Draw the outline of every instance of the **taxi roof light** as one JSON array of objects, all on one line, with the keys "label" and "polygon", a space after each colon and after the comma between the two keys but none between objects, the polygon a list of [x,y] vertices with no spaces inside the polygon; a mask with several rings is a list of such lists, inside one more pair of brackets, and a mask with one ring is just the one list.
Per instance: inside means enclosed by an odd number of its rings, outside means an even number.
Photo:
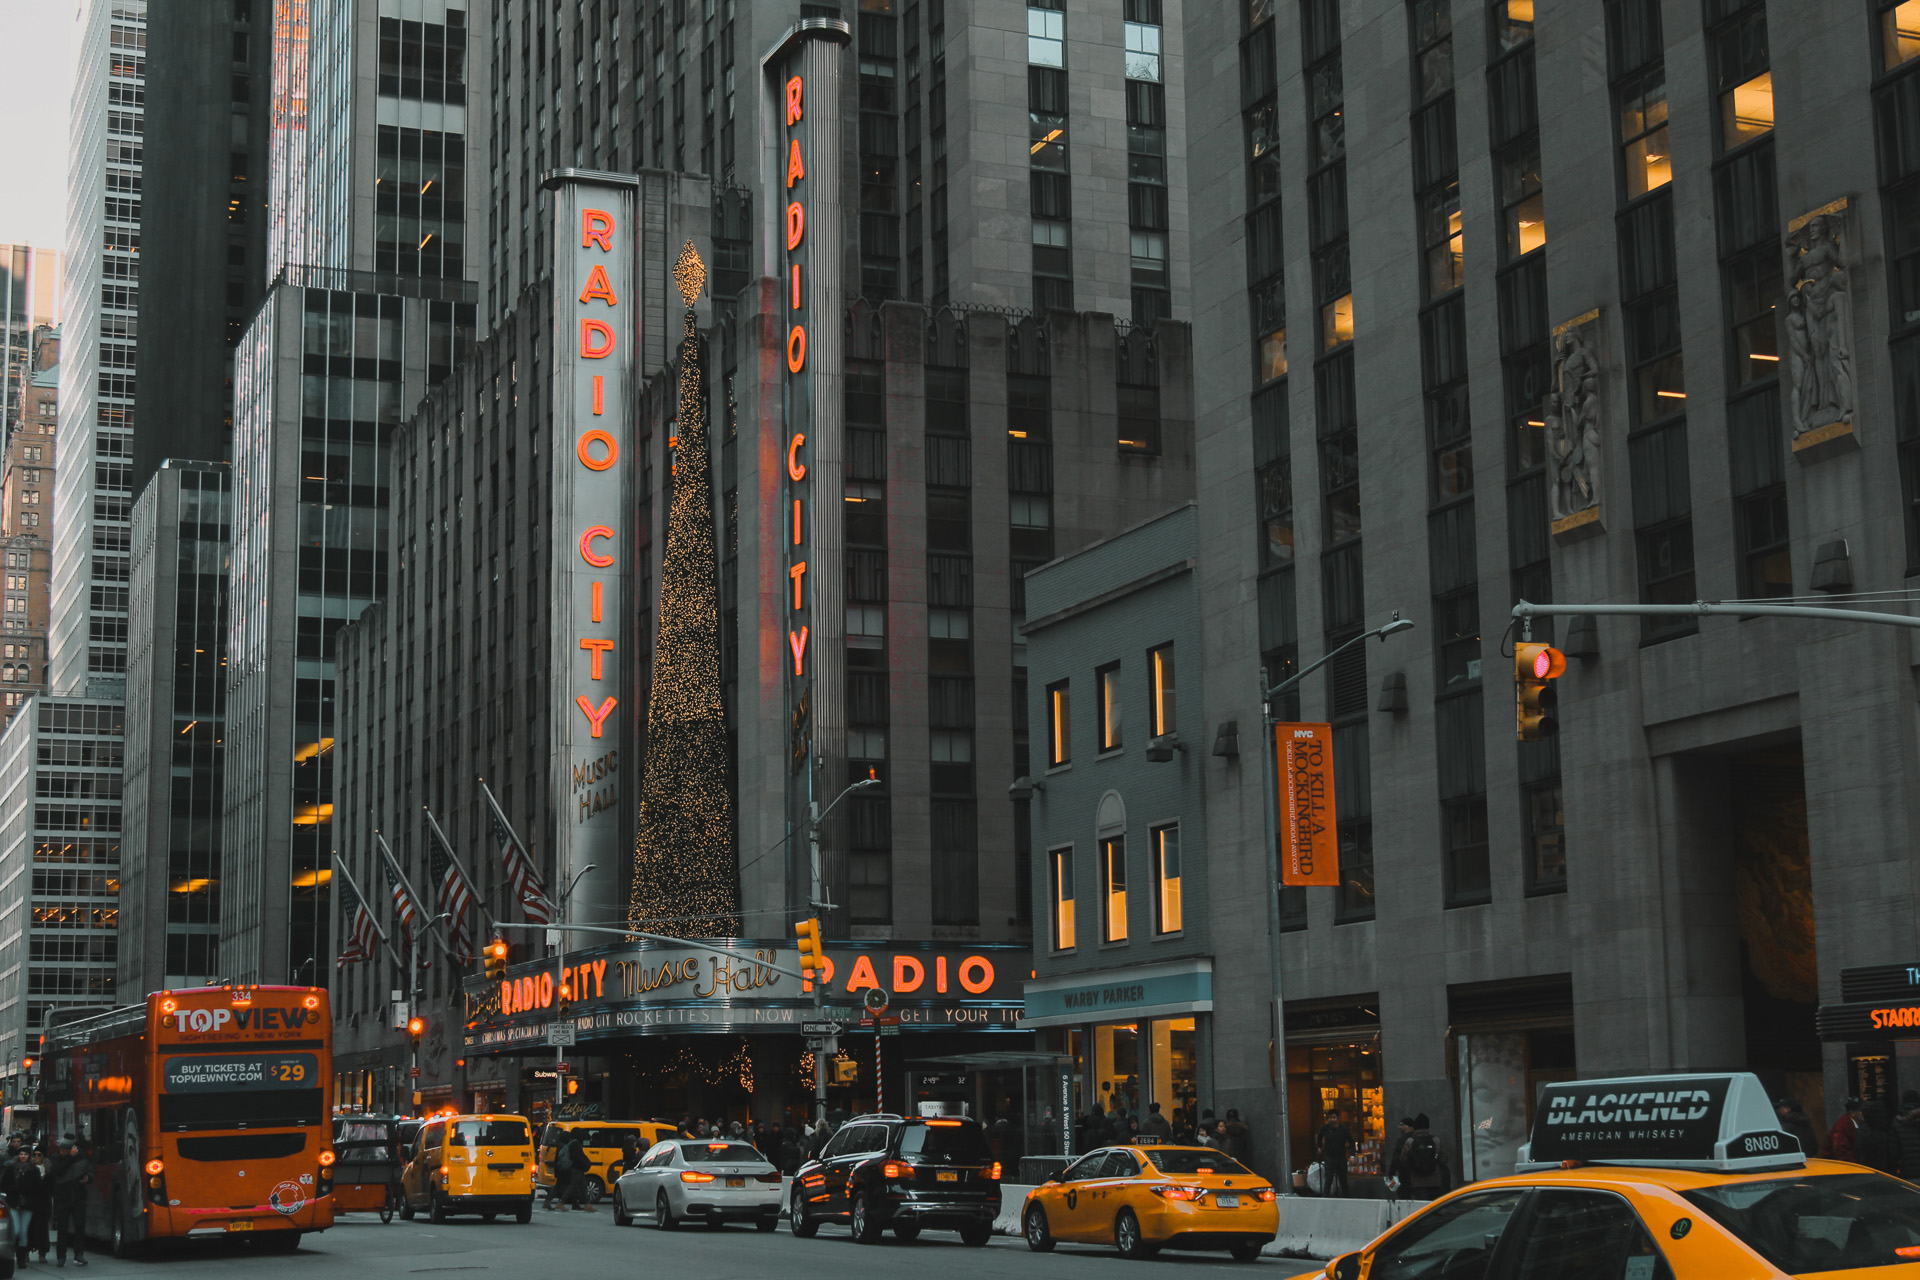
[{"label": "taxi roof light", "polygon": [[1562,1082],[1542,1086],[1530,1139],[1517,1152],[1516,1174],[1593,1165],[1632,1166],[1732,1173],[1802,1169],[1807,1161],[1798,1139],[1782,1130],[1768,1092],[1753,1073],[1681,1073]]}]

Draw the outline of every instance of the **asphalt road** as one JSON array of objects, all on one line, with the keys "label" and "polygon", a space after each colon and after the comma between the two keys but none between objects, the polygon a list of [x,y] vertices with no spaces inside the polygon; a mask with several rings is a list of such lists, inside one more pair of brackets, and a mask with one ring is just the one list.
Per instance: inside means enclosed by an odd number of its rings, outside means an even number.
[{"label": "asphalt road", "polygon": [[[987,1280],[1097,1280],[1139,1272],[1163,1280],[1183,1276],[1228,1280],[1244,1272],[1274,1280],[1298,1274],[1315,1264],[1270,1258],[1242,1265],[1221,1254],[1163,1254],[1150,1262],[1128,1263],[1107,1249],[1061,1244],[1053,1254],[1033,1255],[1018,1237],[996,1237],[984,1248],[966,1248],[953,1233],[928,1230],[914,1243],[853,1244],[843,1226],[825,1225],[814,1240],[796,1240],[784,1228],[768,1234],[740,1224],[717,1230],[695,1225],[664,1233],[647,1226],[616,1229],[605,1204],[596,1213],[536,1212],[532,1225],[459,1219],[437,1226],[422,1220],[381,1225],[372,1215],[349,1215],[327,1232],[305,1238],[298,1253],[265,1255],[224,1240],[167,1247],[137,1260],[120,1260],[90,1249],[89,1267],[58,1270],[62,1280],[141,1276],[177,1280],[214,1276],[373,1280],[418,1276],[431,1280],[486,1280],[484,1272],[510,1280],[558,1280],[635,1274],[637,1269],[687,1280],[899,1280],[904,1269]],[[57,1272],[51,1262],[26,1266],[16,1275],[51,1279]]]}]

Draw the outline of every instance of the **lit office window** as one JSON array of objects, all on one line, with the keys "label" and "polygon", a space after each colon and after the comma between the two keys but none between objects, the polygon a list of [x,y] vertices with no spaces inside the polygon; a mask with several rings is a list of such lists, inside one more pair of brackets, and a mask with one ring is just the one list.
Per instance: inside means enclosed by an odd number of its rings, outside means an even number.
[{"label": "lit office window", "polygon": [[1053,903],[1053,946],[1055,950],[1072,950],[1075,945],[1075,909],[1073,874],[1073,849],[1069,847],[1051,851],[1050,857],[1051,895]]},{"label": "lit office window", "polygon": [[1172,643],[1150,650],[1149,657],[1151,735],[1157,737],[1175,732],[1177,728],[1175,698],[1176,694],[1174,652]]},{"label": "lit office window", "polygon": [[1047,686],[1048,760],[1050,767],[1069,764],[1071,756],[1070,729],[1070,694],[1068,681],[1061,681]]},{"label": "lit office window", "polygon": [[1903,0],[1888,7],[1882,15],[1883,52],[1885,69],[1890,70],[1920,56],[1920,0]]},{"label": "lit office window", "polygon": [[1620,126],[1628,200],[1634,199],[1669,184],[1672,177],[1668,127],[1668,104],[1663,67],[1658,67],[1624,84],[1620,92]]},{"label": "lit office window", "polygon": [[1101,876],[1101,913],[1103,925],[1103,940],[1108,942],[1125,941],[1128,936],[1126,897],[1126,857],[1124,836],[1112,836],[1100,840]]},{"label": "lit office window", "polygon": [[1182,931],[1182,892],[1179,826],[1175,824],[1156,828],[1151,832],[1156,888],[1156,934],[1170,934]]},{"label": "lit office window", "polygon": [[1115,663],[1101,668],[1096,673],[1099,702],[1099,748],[1102,752],[1119,749],[1122,745],[1122,711],[1119,664]]}]

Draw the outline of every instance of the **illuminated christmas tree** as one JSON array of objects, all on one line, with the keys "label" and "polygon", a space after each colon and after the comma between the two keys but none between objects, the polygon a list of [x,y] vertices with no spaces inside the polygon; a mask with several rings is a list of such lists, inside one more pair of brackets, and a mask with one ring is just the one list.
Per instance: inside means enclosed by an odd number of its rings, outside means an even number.
[{"label": "illuminated christmas tree", "polygon": [[738,879],[733,846],[735,818],[728,783],[728,742],[720,673],[720,639],[715,536],[701,345],[692,307],[704,284],[705,266],[690,240],[681,252],[673,273],[686,304],[678,386],[677,437],[661,584],[629,924],[636,928],[675,936],[725,937],[738,935]]}]

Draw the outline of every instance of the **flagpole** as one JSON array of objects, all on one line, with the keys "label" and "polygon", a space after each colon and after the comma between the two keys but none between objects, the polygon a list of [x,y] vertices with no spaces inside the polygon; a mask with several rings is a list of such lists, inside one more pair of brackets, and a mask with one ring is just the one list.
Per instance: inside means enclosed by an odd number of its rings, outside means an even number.
[{"label": "flagpole", "polygon": [[378,923],[377,918],[371,911],[370,902],[347,868],[343,858],[336,853],[332,861],[332,868],[342,875],[351,891],[362,904],[367,905],[372,922],[383,943],[388,941],[388,934]]},{"label": "flagpole", "polygon": [[398,970],[404,973],[406,966],[396,949],[392,946],[388,933],[378,924],[377,914],[373,912],[370,902],[347,868],[344,859],[336,852],[332,860],[332,867],[342,875],[354,896],[360,905],[360,909],[365,910],[370,923],[379,937],[383,947]]},{"label": "flagpole", "polygon": [[[525,852],[527,857],[531,860],[531,850],[518,836],[506,814],[491,792],[483,777],[477,777],[489,805],[515,845]],[[536,895],[551,908],[554,918],[558,918],[559,912],[552,900],[543,895]]]},{"label": "flagpole", "polygon": [[445,850],[452,865],[468,888],[483,917],[491,930],[495,923],[486,902],[473,878],[468,874],[450,841],[427,806],[423,805],[423,810],[433,832]]},{"label": "flagpole", "polygon": [[389,865],[401,882],[422,918],[421,930],[429,933],[449,959],[454,958],[445,941],[437,935],[432,935],[432,931],[440,916],[430,911],[428,901],[420,895],[411,883],[381,832],[376,828],[373,834]]}]

